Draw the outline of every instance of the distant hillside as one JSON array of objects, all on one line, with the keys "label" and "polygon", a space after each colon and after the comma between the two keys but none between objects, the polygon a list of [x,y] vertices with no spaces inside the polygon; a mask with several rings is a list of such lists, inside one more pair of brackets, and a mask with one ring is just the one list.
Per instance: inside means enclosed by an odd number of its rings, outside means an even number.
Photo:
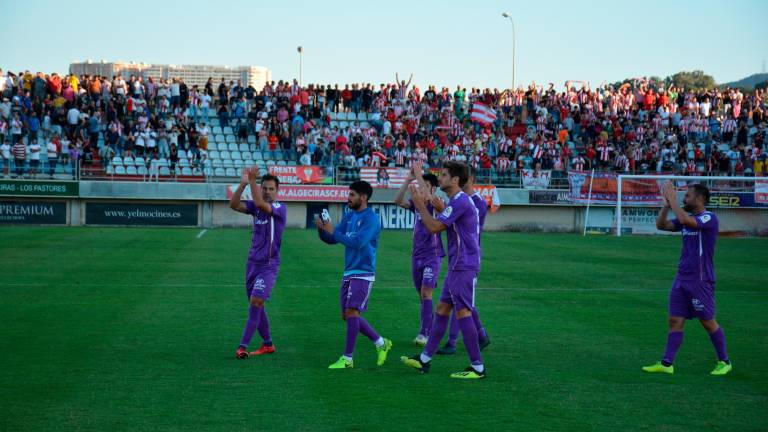
[{"label": "distant hillside", "polygon": [[763,82],[768,81],[768,73],[761,73],[755,74],[737,81],[723,84],[724,86],[733,87],[744,88],[749,90],[754,89],[755,85]]}]

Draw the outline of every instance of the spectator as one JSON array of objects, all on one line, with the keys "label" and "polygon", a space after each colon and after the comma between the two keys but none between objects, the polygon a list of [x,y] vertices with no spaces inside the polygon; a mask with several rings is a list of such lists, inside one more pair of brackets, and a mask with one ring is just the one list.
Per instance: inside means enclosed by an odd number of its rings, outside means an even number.
[{"label": "spectator", "polygon": [[19,138],[12,147],[12,151],[14,159],[15,171],[15,178],[23,178],[25,161],[26,161],[27,151],[26,146],[21,138]]}]

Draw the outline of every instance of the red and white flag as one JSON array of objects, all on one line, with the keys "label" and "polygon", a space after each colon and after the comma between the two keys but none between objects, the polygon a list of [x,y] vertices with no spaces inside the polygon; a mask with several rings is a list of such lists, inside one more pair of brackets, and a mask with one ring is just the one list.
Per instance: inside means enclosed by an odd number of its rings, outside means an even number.
[{"label": "red and white flag", "polygon": [[473,103],[472,108],[471,117],[472,121],[475,121],[484,125],[492,124],[496,120],[497,116],[495,110],[481,103]]}]

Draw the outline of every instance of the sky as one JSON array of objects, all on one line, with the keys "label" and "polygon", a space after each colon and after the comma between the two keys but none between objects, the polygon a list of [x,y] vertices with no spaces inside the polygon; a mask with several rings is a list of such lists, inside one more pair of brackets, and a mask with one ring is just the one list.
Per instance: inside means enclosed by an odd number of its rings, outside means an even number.
[{"label": "sky", "polygon": [[639,2],[596,0],[587,2],[559,1],[466,0],[310,1],[155,1],[105,2],[26,0],[22,2],[0,0],[0,41],[0,67],[5,71],[25,70],[66,73],[70,62],[87,59],[172,64],[262,65],[271,69],[274,80],[299,77],[299,46],[304,46],[302,83],[338,84],[358,82],[393,82],[396,72],[405,80],[413,72],[416,85],[508,88],[512,81],[512,23],[500,15],[507,10],[513,18],[515,29],[515,83],[562,84],[567,80],[586,80],[592,85],[648,75],[664,77],[683,70],[702,70],[724,84],[763,71],[768,60],[768,0],[646,0]]}]

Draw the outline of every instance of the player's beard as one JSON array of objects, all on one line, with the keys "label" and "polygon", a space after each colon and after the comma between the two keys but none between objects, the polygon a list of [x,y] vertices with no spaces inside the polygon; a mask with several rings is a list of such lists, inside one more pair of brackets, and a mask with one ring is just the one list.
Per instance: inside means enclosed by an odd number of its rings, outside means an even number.
[{"label": "player's beard", "polygon": [[684,210],[689,213],[693,212],[694,208],[694,207],[692,204],[684,203],[683,210]]},{"label": "player's beard", "polygon": [[358,210],[360,207],[360,202],[356,202],[351,200],[349,201],[348,202],[348,207],[353,210]]}]

